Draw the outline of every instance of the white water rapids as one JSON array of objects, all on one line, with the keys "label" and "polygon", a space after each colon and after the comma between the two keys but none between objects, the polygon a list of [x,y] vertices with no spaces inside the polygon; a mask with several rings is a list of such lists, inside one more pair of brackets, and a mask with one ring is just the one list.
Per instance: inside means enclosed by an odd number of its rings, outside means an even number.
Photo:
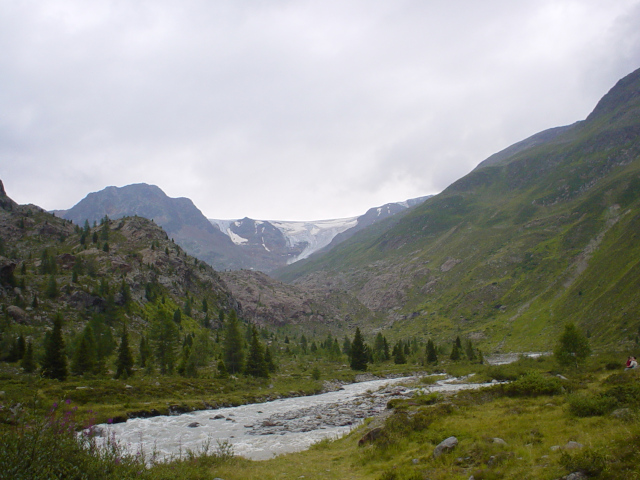
[{"label": "white water rapids", "polygon": [[[340,390],[312,396],[289,398],[262,403],[193,412],[179,415],[132,419],[120,424],[96,426],[108,438],[113,438],[131,453],[144,452],[146,458],[153,457],[158,460],[184,456],[187,452],[200,453],[208,443],[213,452],[220,442],[227,442],[232,446],[234,454],[255,460],[269,459],[280,454],[305,450],[315,443],[326,438],[336,438],[342,436],[361,423],[364,417],[380,413],[389,398],[407,393],[409,389],[377,391],[386,386],[416,380],[415,376],[400,378],[368,381],[346,385]],[[479,387],[487,384],[454,383],[450,380],[441,380],[432,385],[419,387],[424,392],[449,391]],[[310,423],[295,427],[296,422],[301,423],[305,418],[316,423],[313,428]],[[316,419],[325,418],[328,411],[328,416],[334,415],[333,423]],[[369,409],[358,415],[353,413],[364,406]],[[335,421],[335,416],[341,414],[341,420]],[[343,420],[348,415],[348,422]]]}]

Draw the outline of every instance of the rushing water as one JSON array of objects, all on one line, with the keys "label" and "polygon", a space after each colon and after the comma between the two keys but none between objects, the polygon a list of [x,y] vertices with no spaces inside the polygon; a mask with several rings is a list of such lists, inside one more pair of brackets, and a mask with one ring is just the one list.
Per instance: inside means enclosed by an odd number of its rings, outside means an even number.
[{"label": "rushing water", "polygon": [[[342,436],[360,423],[365,416],[372,416],[383,410],[388,398],[408,393],[410,389],[398,387],[391,391],[388,386],[416,379],[412,377],[392,379],[376,380],[345,385],[341,390],[312,396],[290,398],[255,404],[193,412],[180,415],[133,419],[121,424],[97,426],[109,437],[113,437],[131,453],[143,451],[148,458],[153,454],[160,459],[181,456],[189,451],[200,453],[208,443],[213,450],[219,442],[228,442],[232,446],[234,454],[256,460],[268,459],[280,454],[304,450],[322,439]],[[455,384],[449,379],[421,388],[425,391],[449,391],[467,388],[477,388],[481,384]],[[385,392],[376,391],[387,385]]]}]

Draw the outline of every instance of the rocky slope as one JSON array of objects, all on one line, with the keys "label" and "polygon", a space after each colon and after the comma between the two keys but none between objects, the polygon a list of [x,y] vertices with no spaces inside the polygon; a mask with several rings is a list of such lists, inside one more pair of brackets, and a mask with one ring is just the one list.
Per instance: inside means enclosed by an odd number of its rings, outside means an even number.
[{"label": "rocky slope", "polygon": [[240,308],[222,279],[210,266],[196,260],[168,238],[166,232],[153,222],[141,217],[130,217],[109,221],[86,230],[74,225],[68,220],[58,218],[33,205],[18,205],[9,198],[2,186],[0,193],[0,268],[2,274],[0,289],[0,302],[11,321],[26,326],[48,325],[56,311],[63,314],[70,329],[96,314],[117,323],[126,317],[131,325],[145,324],[144,308],[151,298],[162,296],[181,308],[187,299],[194,305],[190,317],[203,324],[208,315],[199,308],[206,300],[212,324],[220,313]]}]

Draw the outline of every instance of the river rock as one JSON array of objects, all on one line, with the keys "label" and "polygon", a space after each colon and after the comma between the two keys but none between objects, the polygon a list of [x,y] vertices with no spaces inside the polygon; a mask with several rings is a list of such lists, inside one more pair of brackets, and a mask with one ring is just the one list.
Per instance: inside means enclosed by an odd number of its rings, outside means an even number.
[{"label": "river rock", "polygon": [[455,436],[451,436],[446,439],[439,444],[435,449],[433,453],[433,458],[437,458],[444,453],[447,453],[454,449],[457,446],[458,442],[457,438]]},{"label": "river rock", "polygon": [[201,426],[200,423],[197,422],[193,422],[188,425],[189,428],[196,428]]}]

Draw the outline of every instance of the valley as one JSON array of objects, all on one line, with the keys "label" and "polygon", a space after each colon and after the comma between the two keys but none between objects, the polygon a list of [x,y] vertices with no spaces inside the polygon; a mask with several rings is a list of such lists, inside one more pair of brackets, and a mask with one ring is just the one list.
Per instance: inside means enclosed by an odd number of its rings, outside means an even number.
[{"label": "valley", "polygon": [[[139,184],[92,193],[70,210],[50,213],[35,205],[14,203],[0,181],[0,465],[10,478],[50,478],[42,466],[52,466],[59,478],[359,478],[387,480],[495,478],[634,478],[638,475],[638,379],[635,371],[622,371],[623,360],[640,346],[640,76],[640,69],[617,82],[583,121],[542,132],[493,155],[437,195],[374,208],[356,218],[315,222],[251,220],[210,220],[187,198],[170,199],[158,186]],[[364,371],[379,377],[435,374],[494,383],[476,391],[453,394],[420,393],[387,401],[380,414],[343,438],[322,440],[306,451],[255,463],[235,456],[228,444],[152,466],[114,444],[106,454],[90,439],[80,443],[74,433],[88,425],[230,407],[320,393],[331,383],[351,383]],[[538,359],[522,358],[510,365],[487,365],[486,356],[529,351],[554,352]],[[452,436],[458,442],[451,454],[434,455],[439,444]],[[39,452],[37,462],[22,454],[26,451]],[[358,446],[365,432],[378,432]],[[63,477],[71,470],[83,472],[73,477]]]}]

